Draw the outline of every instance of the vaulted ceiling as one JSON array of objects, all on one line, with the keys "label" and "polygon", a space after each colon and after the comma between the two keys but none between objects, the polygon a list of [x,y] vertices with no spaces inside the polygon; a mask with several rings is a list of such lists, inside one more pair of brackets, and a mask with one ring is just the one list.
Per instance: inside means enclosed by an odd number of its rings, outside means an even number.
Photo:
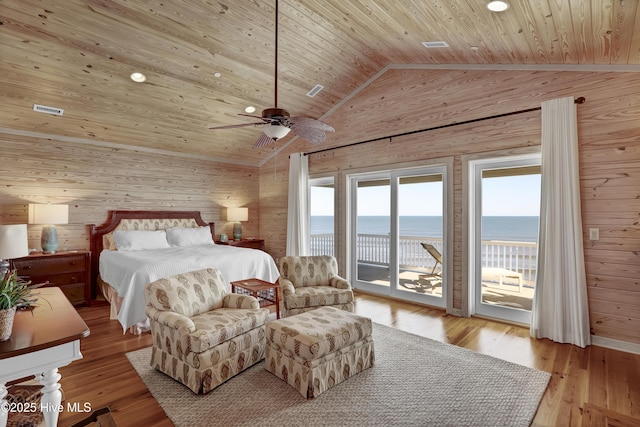
[{"label": "vaulted ceiling", "polygon": [[[223,130],[208,130],[212,127],[254,122],[242,115],[246,106],[254,106],[257,112],[274,106],[275,0],[234,0],[229,2],[198,0],[3,0],[0,4],[0,131],[18,134],[45,136],[75,142],[171,153],[249,165],[260,165],[273,153],[270,148],[252,149],[261,129],[252,126]],[[509,0],[511,8],[498,14],[485,9],[486,0],[279,0],[278,39],[278,105],[294,115],[320,119],[331,125],[331,113],[395,64],[413,64],[422,68],[580,69],[623,70],[640,65],[640,8],[638,0]],[[62,117],[32,111],[34,103],[65,110]],[[145,83],[134,83],[129,77],[134,71],[146,74]],[[446,42],[449,47],[427,48],[421,42]],[[306,95],[317,84],[325,87],[314,98]]]}]

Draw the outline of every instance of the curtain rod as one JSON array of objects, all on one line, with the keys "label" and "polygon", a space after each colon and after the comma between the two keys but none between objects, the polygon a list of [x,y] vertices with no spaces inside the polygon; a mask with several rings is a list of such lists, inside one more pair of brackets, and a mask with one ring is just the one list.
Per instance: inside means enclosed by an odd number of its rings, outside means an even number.
[{"label": "curtain rod", "polygon": [[[305,156],[342,148],[350,147],[363,144],[388,139],[420,133],[435,130],[461,125],[467,124],[498,118],[519,114],[541,110],[541,106],[538,107],[521,110],[480,118],[459,122],[452,123],[419,130],[412,131],[376,138],[335,147],[322,149],[310,152],[303,153]],[[577,104],[582,104],[586,101],[585,97],[579,97],[573,101]]]}]

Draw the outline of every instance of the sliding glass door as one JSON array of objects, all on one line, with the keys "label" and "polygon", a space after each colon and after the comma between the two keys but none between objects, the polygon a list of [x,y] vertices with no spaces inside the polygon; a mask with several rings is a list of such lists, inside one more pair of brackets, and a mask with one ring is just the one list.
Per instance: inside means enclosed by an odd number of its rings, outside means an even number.
[{"label": "sliding glass door", "polygon": [[530,322],[531,310],[535,289],[538,228],[539,224],[541,171],[540,156],[536,155],[494,159],[472,162],[471,169],[473,196],[470,210],[472,219],[470,241],[471,278],[470,282],[473,313],[495,318],[526,324]]},{"label": "sliding glass door", "polygon": [[445,306],[445,276],[443,272],[445,239],[444,233],[446,219],[443,213],[445,202],[445,166],[354,175],[350,176],[350,250],[351,280],[354,287],[362,290],[443,307]]}]

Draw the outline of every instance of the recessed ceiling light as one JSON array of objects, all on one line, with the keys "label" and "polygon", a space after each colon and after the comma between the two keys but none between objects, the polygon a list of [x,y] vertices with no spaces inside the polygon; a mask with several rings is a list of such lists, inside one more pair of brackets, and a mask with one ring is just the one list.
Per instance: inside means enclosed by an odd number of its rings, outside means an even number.
[{"label": "recessed ceiling light", "polygon": [[218,78],[221,77],[221,73],[219,72],[215,72],[214,75],[214,77]]},{"label": "recessed ceiling light", "polygon": [[130,77],[134,82],[138,82],[139,83],[146,81],[146,76],[143,74],[139,72],[135,72],[131,74]]},{"label": "recessed ceiling light", "polygon": [[487,9],[494,12],[501,12],[506,10],[509,8],[509,4],[505,1],[499,0],[492,0],[486,4]]},{"label": "recessed ceiling light", "polygon": [[245,112],[248,113],[254,113],[256,110],[256,108],[252,106],[249,106],[245,108]]}]

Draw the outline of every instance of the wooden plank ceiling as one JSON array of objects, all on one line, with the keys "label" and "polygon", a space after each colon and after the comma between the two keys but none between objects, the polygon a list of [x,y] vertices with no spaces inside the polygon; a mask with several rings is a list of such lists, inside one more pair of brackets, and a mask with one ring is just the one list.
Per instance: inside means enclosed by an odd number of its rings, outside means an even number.
[{"label": "wooden plank ceiling", "polygon": [[[274,58],[275,0],[234,0],[229,2],[193,0],[5,0],[0,3],[0,128],[7,133],[53,135],[57,138],[115,146],[125,145],[241,164],[260,165],[272,152],[271,148],[251,149],[261,132],[255,126],[215,131],[208,127],[246,123],[254,120],[237,115],[251,104],[259,112],[274,105]],[[331,111],[389,64],[451,64],[463,68],[469,64],[538,65],[589,66],[596,65],[623,66],[640,64],[640,9],[638,0],[510,0],[511,8],[496,14],[485,9],[485,0],[281,0],[279,5],[278,104],[295,116],[321,118],[331,125]],[[62,117],[33,112],[33,103],[65,109]],[[446,41],[450,48],[424,48],[423,41]],[[146,83],[133,83],[128,76],[136,71],[146,74]],[[305,95],[318,83],[325,88],[313,98]]]}]

